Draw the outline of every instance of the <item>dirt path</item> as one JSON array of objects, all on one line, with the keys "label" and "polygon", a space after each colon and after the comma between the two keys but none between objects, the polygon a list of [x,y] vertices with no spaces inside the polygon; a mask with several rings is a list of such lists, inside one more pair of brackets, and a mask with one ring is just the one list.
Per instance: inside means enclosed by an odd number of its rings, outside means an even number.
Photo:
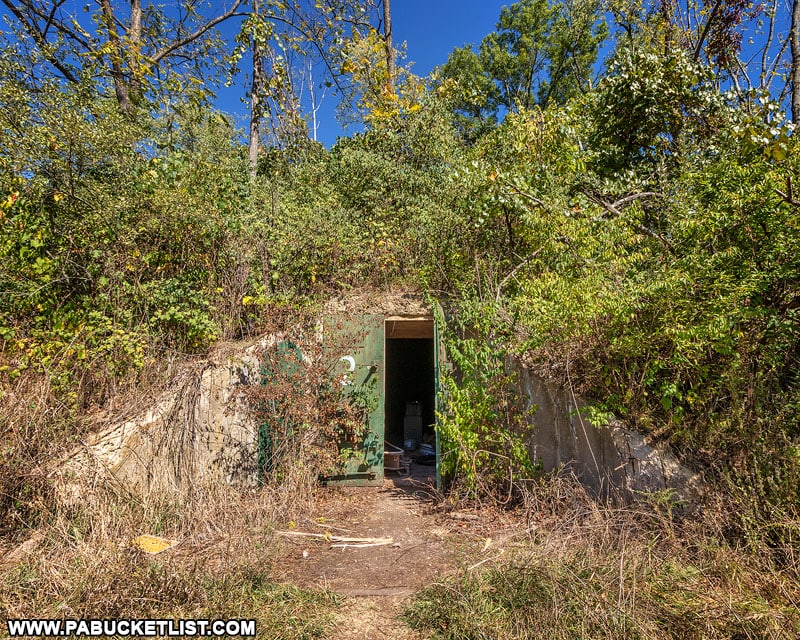
[{"label": "dirt path", "polygon": [[315,520],[296,524],[296,528],[305,532],[364,538],[392,537],[391,545],[360,548],[332,548],[328,541],[304,537],[288,538],[283,545],[285,556],[282,566],[287,580],[306,587],[325,587],[347,597],[340,612],[333,640],[368,640],[388,638],[408,640],[420,638],[399,616],[405,601],[425,584],[457,569],[460,544],[453,538],[450,526],[432,511],[431,479],[427,468],[417,468],[411,477],[388,476],[380,488],[346,488],[332,491],[316,509]]}]

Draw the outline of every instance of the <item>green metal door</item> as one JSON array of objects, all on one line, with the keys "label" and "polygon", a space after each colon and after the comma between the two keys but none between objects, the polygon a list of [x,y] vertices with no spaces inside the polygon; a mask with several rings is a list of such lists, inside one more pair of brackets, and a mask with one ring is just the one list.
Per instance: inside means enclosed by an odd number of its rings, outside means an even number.
[{"label": "green metal door", "polygon": [[383,484],[384,420],[384,315],[343,316],[326,318],[323,327],[323,337],[326,355],[333,378],[333,383],[342,391],[342,402],[346,402],[355,407],[363,418],[363,427],[355,437],[352,433],[343,433],[339,447],[342,468],[339,473],[325,478],[326,484],[354,486],[379,486]]},{"label": "green metal door", "polygon": [[441,376],[443,371],[447,365],[445,348],[443,338],[444,326],[444,315],[441,307],[437,304],[435,308],[434,321],[434,379],[435,389],[435,435],[436,469],[436,490],[440,493],[442,489],[441,466],[441,445],[439,429],[439,420],[440,412],[444,411],[441,382]]}]

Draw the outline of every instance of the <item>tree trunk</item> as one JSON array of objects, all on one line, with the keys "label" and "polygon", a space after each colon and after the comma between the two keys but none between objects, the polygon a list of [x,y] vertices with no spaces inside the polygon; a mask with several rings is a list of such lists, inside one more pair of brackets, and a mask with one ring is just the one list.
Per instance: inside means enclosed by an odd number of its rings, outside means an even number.
[{"label": "tree trunk", "polygon": [[796,125],[800,125],[800,0],[793,0],[792,7],[792,16],[790,32],[791,50],[791,98],[792,122]]},{"label": "tree trunk", "polygon": [[384,38],[386,50],[387,72],[387,89],[389,93],[394,93],[396,68],[395,61],[395,54],[393,46],[391,13],[390,0],[383,0],[384,34]]},{"label": "tree trunk", "polygon": [[[175,37],[165,39],[145,29],[142,0],[130,0],[130,21],[126,24],[120,18],[121,9],[115,9],[113,0],[94,0],[101,11],[91,18],[97,21],[96,33],[90,34],[62,13],[65,0],[0,0],[0,4],[10,12],[5,18],[14,17],[21,28],[30,36],[42,55],[69,82],[79,85],[82,72],[99,60],[103,64],[113,84],[120,111],[131,115],[134,103],[145,95],[147,89],[146,74],[160,64],[170,62],[178,66],[182,61],[171,62],[185,47],[205,37],[214,27],[231,18],[245,15],[237,10],[246,0],[232,0],[230,7],[217,17],[204,19],[196,9],[197,0],[184,0],[172,3],[180,17],[181,27]],[[194,30],[189,29],[193,23],[197,23]],[[143,55],[146,48],[150,55]]]},{"label": "tree trunk", "polygon": [[[254,33],[253,38],[253,72],[250,95],[251,105],[251,112],[249,136],[249,173],[251,181],[255,181],[257,174],[257,168],[259,148],[259,137],[262,112],[262,85],[264,72],[263,67],[263,55],[258,37]],[[259,0],[253,0],[253,15],[257,21],[259,18]]]},{"label": "tree trunk", "polygon": [[671,52],[672,46],[672,27],[673,27],[671,11],[672,8],[670,3],[664,0],[662,0],[660,9],[662,18],[664,25],[664,57],[667,58]]},{"label": "tree trunk", "polygon": [[141,67],[142,65],[142,18],[143,14],[141,4],[141,0],[131,0],[131,12],[130,27],[128,33],[128,39],[130,43],[130,67],[131,71],[130,88],[131,93],[135,99],[139,97],[142,91],[143,84]]},{"label": "tree trunk", "polygon": [[103,12],[103,18],[108,32],[109,42],[111,46],[110,56],[111,62],[111,73],[119,108],[124,114],[130,114],[132,110],[129,88],[125,81],[123,66],[124,54],[123,46],[117,28],[116,20],[109,0],[98,0]]}]

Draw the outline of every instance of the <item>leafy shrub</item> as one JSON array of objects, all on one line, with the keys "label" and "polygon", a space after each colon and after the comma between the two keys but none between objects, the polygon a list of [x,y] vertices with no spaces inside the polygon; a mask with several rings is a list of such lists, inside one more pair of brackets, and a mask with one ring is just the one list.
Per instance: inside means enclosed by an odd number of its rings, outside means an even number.
[{"label": "leafy shrub", "polygon": [[[453,366],[453,370],[440,372],[442,408],[439,413],[437,426],[442,447],[441,472],[451,500],[497,498],[509,500],[512,495],[515,478],[528,477],[534,472],[525,437],[531,428],[515,394],[514,375],[506,373],[505,353],[493,343],[491,332],[482,336],[466,335],[460,337],[452,331],[445,334],[447,356]],[[457,321],[463,323],[461,331],[474,333],[482,329],[468,325],[468,316],[462,313]]]}]

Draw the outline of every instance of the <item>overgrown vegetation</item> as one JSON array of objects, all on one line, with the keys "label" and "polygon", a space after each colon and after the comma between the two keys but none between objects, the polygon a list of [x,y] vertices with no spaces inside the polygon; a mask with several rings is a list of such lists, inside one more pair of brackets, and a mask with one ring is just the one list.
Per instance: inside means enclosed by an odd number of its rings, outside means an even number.
[{"label": "overgrown vegetation", "polygon": [[[234,490],[219,488],[215,493],[197,492],[178,503],[152,497],[145,502],[102,489],[86,500],[59,509],[40,527],[23,555],[2,567],[3,579],[0,589],[0,612],[4,618],[103,619],[256,619],[258,637],[296,640],[326,637],[339,599],[331,592],[306,590],[273,580],[276,546],[270,535],[274,524],[301,513],[292,493],[277,491],[252,497]],[[178,546],[169,554],[151,556],[131,545],[131,539],[144,532],[178,540]]]},{"label": "overgrown vegetation", "polygon": [[722,543],[722,526],[732,516],[722,511],[702,523],[678,523],[670,516],[668,496],[654,496],[650,503],[622,509],[600,505],[571,478],[560,478],[526,486],[529,530],[515,540],[503,542],[508,554],[489,548],[483,561],[454,576],[437,581],[416,595],[404,614],[409,624],[435,638],[447,639],[654,638],[686,639],[739,638],[790,638],[800,633],[798,610],[798,565],[795,559],[762,573],[763,557]]},{"label": "overgrown vegetation", "polygon": [[285,484],[291,487],[297,501],[312,504],[314,487],[322,480],[345,473],[349,463],[355,461],[375,464],[372,458],[381,454],[379,446],[367,423],[378,399],[377,384],[352,385],[350,372],[340,358],[341,353],[357,353],[366,332],[363,328],[328,326],[323,328],[325,340],[319,341],[319,317],[310,312],[293,312],[275,309],[265,329],[269,339],[261,354],[260,384],[246,389],[246,398],[251,414],[259,424],[258,463],[258,479],[266,486]]},{"label": "overgrown vegetation", "polygon": [[[442,337],[447,348],[448,370],[440,372],[440,399],[442,405],[437,425],[441,451],[440,472],[446,483],[445,492],[450,503],[477,502],[486,499],[491,503],[507,504],[516,499],[517,479],[533,477],[537,470],[532,462],[525,438],[530,434],[530,412],[525,410],[516,394],[515,374],[509,372],[503,349],[493,344],[494,338],[489,326],[481,326],[481,315],[471,318],[463,315],[463,308],[462,314]],[[440,325],[445,326],[444,318],[439,318]]]},{"label": "overgrown vegetation", "polygon": [[[546,377],[571,386],[593,402],[597,413],[613,414],[672,448],[704,475],[731,513],[711,534],[675,522],[617,523],[624,512],[585,512],[579,520],[602,528],[603,554],[580,537],[559,550],[537,539],[507,567],[431,588],[417,607],[426,625],[447,637],[480,637],[494,615],[496,636],[524,636],[523,619],[549,625],[554,637],[586,633],[591,620],[596,637],[649,637],[683,616],[674,637],[766,637],[798,622],[786,607],[796,602],[800,468],[800,253],[798,136],[786,112],[787,94],[800,95],[800,79],[778,86],[799,65],[766,55],[780,29],[780,8],[734,2],[679,10],[670,4],[521,1],[510,5],[478,50],[459,48],[441,70],[424,79],[389,64],[385,38],[355,3],[352,38],[344,37],[339,22],[305,42],[326,52],[364,129],[327,149],[306,137],[284,52],[301,41],[259,32],[287,7],[268,2],[270,14],[247,23],[235,62],[252,46],[271,47],[273,82],[252,85],[271,105],[254,116],[286,117],[260,154],[251,155],[228,117],[208,106],[209,93],[178,65],[145,73],[145,58],[169,43],[165,16],[153,7],[148,39],[114,39],[108,21],[86,42],[55,7],[51,23],[68,40],[43,45],[21,21],[0,40],[0,444],[0,536],[10,544],[43,530],[42,558],[10,568],[1,597],[10,616],[80,611],[74,584],[87,584],[86,604],[95,616],[133,610],[101,596],[124,578],[144,594],[164,593],[163,610],[197,611],[241,581],[236,607],[288,601],[320,631],[302,603],[317,598],[277,588],[251,565],[219,575],[203,568],[163,567],[107,545],[154,520],[129,496],[116,496],[104,508],[126,512],[127,524],[95,514],[107,532],[81,533],[86,516],[58,502],[51,479],[52,466],[143,389],[160,386],[183,362],[203,357],[218,341],[254,336],[320,299],[353,288],[409,284],[448,303],[463,324],[448,343],[457,370],[445,379],[443,472],[455,499],[507,498],[519,478],[534,475],[524,443],[524,419],[504,367],[507,354]],[[300,386],[269,371],[256,402],[269,426],[262,434],[263,500],[280,502],[281,490],[311,499],[313,479],[338,461],[335,449],[313,461],[306,454],[343,424],[356,434],[357,417],[323,397],[325,370],[305,369]],[[760,17],[770,26],[760,74],[741,66],[742,34]],[[210,39],[197,41],[198,69],[218,69]],[[192,525],[181,517],[167,533],[177,536]],[[437,613],[432,604],[448,599],[452,607]]]}]

